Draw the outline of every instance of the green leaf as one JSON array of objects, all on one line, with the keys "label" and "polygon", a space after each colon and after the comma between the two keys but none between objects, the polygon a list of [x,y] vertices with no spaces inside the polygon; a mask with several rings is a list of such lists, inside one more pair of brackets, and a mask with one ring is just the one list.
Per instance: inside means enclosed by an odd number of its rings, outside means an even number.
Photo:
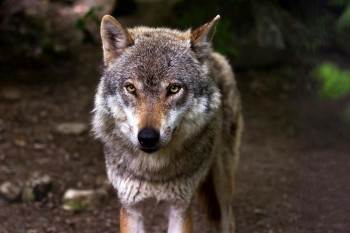
[{"label": "green leaf", "polygon": [[228,47],[227,50],[229,54],[230,52],[230,54],[235,56],[239,56],[239,52],[237,48],[233,47]]},{"label": "green leaf", "polygon": [[85,19],[93,16],[94,14],[95,9],[92,7],[91,7],[87,13],[85,13],[84,17]]},{"label": "green leaf", "polygon": [[350,94],[350,71],[346,70],[340,70],[335,64],[331,63],[324,63],[317,68],[314,72],[316,78],[321,85],[319,92],[319,94],[322,98],[331,99],[341,99],[345,97]]},{"label": "green leaf", "polygon": [[344,30],[345,28],[349,28],[350,26],[350,3],[348,3],[343,13],[342,14],[339,18],[337,24],[337,29],[340,30]]},{"label": "green leaf", "polygon": [[238,56],[239,54],[239,52],[235,47],[222,45],[217,45],[219,46],[215,46],[215,51],[223,55],[227,55],[229,54],[234,56]]},{"label": "green leaf", "polygon": [[349,4],[349,0],[329,0],[329,5],[339,7],[345,6],[348,2]]},{"label": "green leaf", "polygon": [[81,19],[79,19],[76,21],[75,28],[78,30],[84,30],[85,26],[85,20]]}]

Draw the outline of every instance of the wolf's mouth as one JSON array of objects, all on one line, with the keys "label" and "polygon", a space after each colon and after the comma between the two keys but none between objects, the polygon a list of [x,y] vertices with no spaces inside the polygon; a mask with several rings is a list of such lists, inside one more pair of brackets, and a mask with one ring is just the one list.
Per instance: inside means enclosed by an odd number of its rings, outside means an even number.
[{"label": "wolf's mouth", "polygon": [[148,153],[152,153],[160,149],[141,149],[143,152]]}]

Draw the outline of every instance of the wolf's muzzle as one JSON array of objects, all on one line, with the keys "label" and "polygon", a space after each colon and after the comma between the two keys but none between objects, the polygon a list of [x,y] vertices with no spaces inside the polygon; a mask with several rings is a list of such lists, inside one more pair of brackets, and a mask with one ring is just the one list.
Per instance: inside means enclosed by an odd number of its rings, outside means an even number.
[{"label": "wolf's muzzle", "polygon": [[150,153],[155,151],[154,149],[150,149],[153,147],[158,143],[159,139],[159,134],[156,130],[152,129],[148,129],[144,128],[138,134],[138,139],[141,146],[145,148],[144,152],[148,152]]}]

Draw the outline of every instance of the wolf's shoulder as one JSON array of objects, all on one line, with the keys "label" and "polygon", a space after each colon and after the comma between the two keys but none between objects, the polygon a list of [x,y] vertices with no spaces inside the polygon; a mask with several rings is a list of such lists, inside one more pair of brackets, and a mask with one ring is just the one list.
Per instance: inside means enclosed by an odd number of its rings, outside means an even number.
[{"label": "wolf's shoulder", "polygon": [[212,77],[221,90],[223,86],[230,86],[231,88],[235,88],[236,84],[234,74],[231,66],[229,62],[226,58],[226,57],[218,53],[214,52],[212,52],[209,58],[209,69]]}]

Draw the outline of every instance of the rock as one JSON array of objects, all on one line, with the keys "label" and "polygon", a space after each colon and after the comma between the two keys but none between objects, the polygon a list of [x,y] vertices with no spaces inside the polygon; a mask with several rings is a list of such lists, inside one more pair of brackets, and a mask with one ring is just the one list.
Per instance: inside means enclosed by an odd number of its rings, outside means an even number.
[{"label": "rock", "polygon": [[260,3],[257,1],[252,1],[252,12],[256,19],[256,38],[259,46],[263,48],[285,49],[285,43],[281,32],[282,24],[281,26],[282,18],[279,9],[275,6]]},{"label": "rock", "polygon": [[42,143],[34,143],[33,145],[33,149],[38,150],[42,150],[46,148],[46,145]]},{"label": "rock", "polygon": [[58,125],[57,124],[56,131],[59,133],[67,135],[79,135],[87,131],[87,126],[83,123],[75,122],[72,122],[68,123],[62,123]]},{"label": "rock", "polygon": [[60,55],[64,55],[68,53],[68,50],[66,46],[62,44],[55,44],[53,47],[53,49],[55,53],[55,54]]},{"label": "rock", "polygon": [[267,88],[265,84],[263,84],[263,82],[257,79],[254,79],[250,84],[250,89],[252,93],[256,95],[261,95],[265,90],[266,92]]},{"label": "rock", "polygon": [[108,197],[108,191],[103,188],[99,188],[101,189],[93,190],[86,190],[68,189],[65,193],[62,200],[63,204],[63,209],[67,210],[68,211],[80,211],[92,208],[99,204],[104,199]]},{"label": "rock", "polygon": [[20,100],[22,96],[21,92],[17,88],[13,87],[5,87],[7,88],[2,88],[1,92],[3,97],[7,100],[11,101],[15,101]]},{"label": "rock", "polygon": [[23,140],[20,139],[16,140],[14,142],[15,145],[20,147],[24,147],[28,144]]},{"label": "rock", "polygon": [[46,197],[50,190],[52,185],[52,180],[50,176],[48,175],[43,175],[39,173],[34,173],[32,177],[26,182],[25,183],[23,188],[21,197],[22,201],[39,201],[45,197]]},{"label": "rock", "polygon": [[265,215],[265,211],[264,211],[260,209],[254,209],[254,211],[253,211],[255,215],[260,215],[261,216]]},{"label": "rock", "polygon": [[299,25],[289,14],[289,13],[279,6],[279,4],[275,4],[271,1],[261,1],[252,0],[246,1],[234,5],[234,10],[238,13],[232,16],[232,21],[237,47],[255,47],[258,49],[263,49],[284,50],[286,47],[286,41],[289,42],[287,38],[291,35],[288,30],[292,30],[296,27],[295,23]]},{"label": "rock", "polygon": [[[242,69],[256,67],[262,67],[278,65],[290,61],[291,58],[289,54],[290,50],[294,51],[299,45],[304,38],[303,33],[306,27],[291,15],[290,13],[280,6],[277,1],[263,1],[251,0],[247,1],[240,1],[236,3],[229,3],[233,6],[223,9],[223,15],[221,23],[225,22],[225,13],[230,23],[229,32],[232,38],[232,42],[226,44],[231,45],[238,51],[238,55],[230,60],[235,68]],[[220,35],[220,27],[218,32],[214,39]]]},{"label": "rock", "polygon": [[19,183],[15,183],[7,181],[2,184],[1,184],[0,188],[0,192],[1,196],[3,196],[6,200],[10,201],[14,201],[19,199],[21,192],[21,186]]},{"label": "rock", "polygon": [[21,200],[25,202],[28,202],[35,201],[35,195],[33,189],[30,185],[25,184],[25,185],[22,190],[21,196]]}]

